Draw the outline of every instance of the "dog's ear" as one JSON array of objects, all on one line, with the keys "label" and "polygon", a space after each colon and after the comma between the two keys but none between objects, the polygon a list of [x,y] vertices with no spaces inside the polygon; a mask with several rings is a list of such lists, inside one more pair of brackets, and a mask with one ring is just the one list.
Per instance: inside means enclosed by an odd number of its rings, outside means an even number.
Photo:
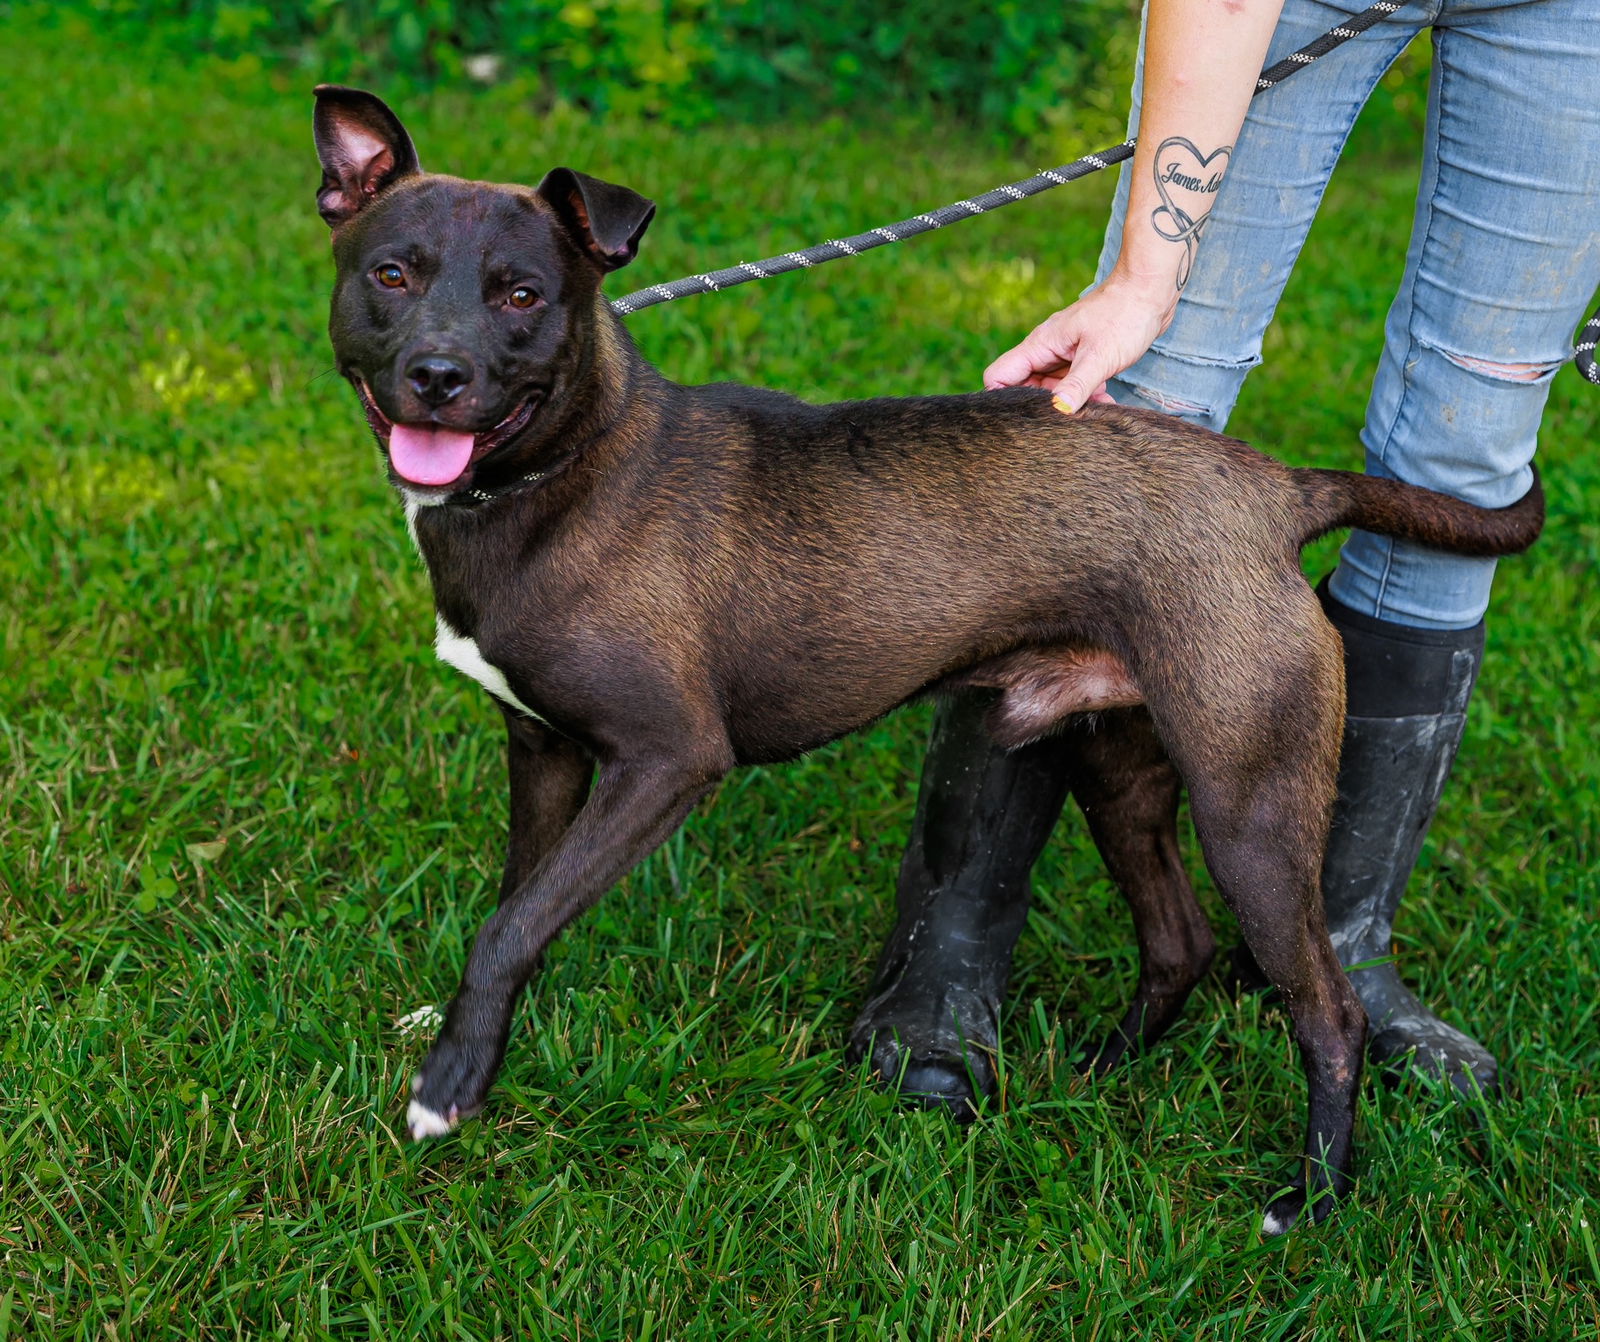
[{"label": "dog's ear", "polygon": [[316,198],[320,215],[333,228],[339,228],[393,182],[422,171],[410,137],[391,109],[377,97],[362,90],[327,84],[315,88],[314,139],[324,175]]},{"label": "dog's ear", "polygon": [[603,272],[623,267],[636,257],[639,242],[655,213],[654,202],[625,187],[607,183],[562,166],[548,172],[537,188],[538,194],[552,206],[575,239]]}]

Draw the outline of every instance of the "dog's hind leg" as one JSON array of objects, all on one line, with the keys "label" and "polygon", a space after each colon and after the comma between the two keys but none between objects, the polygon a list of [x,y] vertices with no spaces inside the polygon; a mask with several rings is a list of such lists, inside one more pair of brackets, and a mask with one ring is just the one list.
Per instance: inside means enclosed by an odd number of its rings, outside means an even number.
[{"label": "dog's hind leg", "polygon": [[1308,1083],[1308,1115],[1303,1169],[1291,1188],[1268,1205],[1262,1228],[1270,1234],[1286,1231],[1306,1212],[1321,1220],[1352,1183],[1354,1116],[1366,1026],[1366,1018],[1329,942],[1320,894],[1320,873],[1333,798],[1342,718],[1342,683],[1337,636],[1318,616],[1308,590],[1304,610],[1275,611],[1255,635],[1230,645],[1223,630],[1210,645],[1189,647],[1185,663],[1144,683],[1158,730],[1188,785],[1192,816],[1209,868],[1264,973],[1280,991],[1291,1017]]},{"label": "dog's hind leg", "polygon": [[1129,904],[1141,953],[1138,988],[1120,1023],[1103,1043],[1079,1064],[1086,1071],[1108,1071],[1129,1052],[1155,1043],[1177,1019],[1190,993],[1209,967],[1217,947],[1212,929],[1196,900],[1180,858],[1175,828],[1180,782],[1146,711],[1141,708],[1107,712],[1090,725],[1074,726],[1064,737],[1072,752],[1071,789],[1109,872]]}]

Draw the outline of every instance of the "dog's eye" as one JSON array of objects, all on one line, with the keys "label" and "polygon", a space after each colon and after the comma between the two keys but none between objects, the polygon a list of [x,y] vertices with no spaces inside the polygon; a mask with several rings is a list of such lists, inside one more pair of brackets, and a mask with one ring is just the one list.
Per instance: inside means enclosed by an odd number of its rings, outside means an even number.
[{"label": "dog's eye", "polygon": [[533,307],[540,301],[539,296],[533,289],[525,285],[519,285],[511,291],[508,297],[508,301],[512,307],[525,310]]},{"label": "dog's eye", "polygon": [[394,264],[386,264],[378,267],[373,273],[379,284],[388,288],[399,288],[405,285],[405,276],[401,267]]}]

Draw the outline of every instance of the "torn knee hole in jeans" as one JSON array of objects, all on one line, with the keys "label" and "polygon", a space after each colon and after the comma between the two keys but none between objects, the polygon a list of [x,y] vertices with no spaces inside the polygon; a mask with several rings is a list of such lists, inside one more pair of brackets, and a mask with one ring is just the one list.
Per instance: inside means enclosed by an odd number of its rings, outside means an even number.
[{"label": "torn knee hole in jeans", "polygon": [[1502,362],[1460,354],[1447,350],[1438,350],[1447,360],[1466,371],[1476,373],[1498,381],[1525,383],[1533,383],[1560,367],[1559,362],[1534,363]]},{"label": "torn knee hole in jeans", "polygon": [[1209,405],[1188,401],[1181,398],[1170,396],[1150,388],[1135,385],[1135,389],[1140,397],[1154,407],[1170,415],[1184,415],[1211,416],[1213,408]]}]

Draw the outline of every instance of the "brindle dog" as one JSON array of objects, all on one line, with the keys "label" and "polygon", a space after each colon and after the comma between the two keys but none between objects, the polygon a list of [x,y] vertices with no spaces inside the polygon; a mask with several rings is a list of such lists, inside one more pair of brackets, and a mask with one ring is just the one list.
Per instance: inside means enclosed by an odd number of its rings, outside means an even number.
[{"label": "brindle dog", "polygon": [[477,935],[460,988],[414,1087],[408,1120],[415,1138],[442,1133],[480,1109],[504,1057],[514,1006],[551,939],[667,837],[734,766],[786,760],[845,735],[918,695],[969,686],[998,690],[990,731],[1006,747],[1065,731],[1076,754],[1075,793],[1133,913],[1142,957],[1138,989],[1121,1025],[1092,1060],[1103,1068],[1167,1030],[1214,953],[1213,935],[1173,854],[1180,776],[1206,860],[1257,961],[1287,1002],[1310,1088],[1304,1165],[1296,1186],[1268,1207],[1267,1228],[1286,1229],[1308,1204],[1319,1219],[1348,1187],[1365,1018],[1328,942],[1318,889],[1344,716],[1341,645],[1298,567],[1307,540],[1351,524],[1469,554],[1520,552],[1543,523],[1539,490],[1497,513],[1392,481],[1327,470],[1292,470],[1243,444],[1157,415],[1099,405],[1065,416],[1037,389],[814,406],[768,390],[670,383],[640,357],[601,293],[602,276],[632,259],[655,207],[635,192],[557,167],[534,190],[423,173],[406,130],[378,98],[330,85],[317,90],[315,137],[324,175],[318,199],[338,263],[330,327],[339,370],[357,389],[435,586],[439,651],[495,693],[508,727],[510,828],[499,907]]}]

